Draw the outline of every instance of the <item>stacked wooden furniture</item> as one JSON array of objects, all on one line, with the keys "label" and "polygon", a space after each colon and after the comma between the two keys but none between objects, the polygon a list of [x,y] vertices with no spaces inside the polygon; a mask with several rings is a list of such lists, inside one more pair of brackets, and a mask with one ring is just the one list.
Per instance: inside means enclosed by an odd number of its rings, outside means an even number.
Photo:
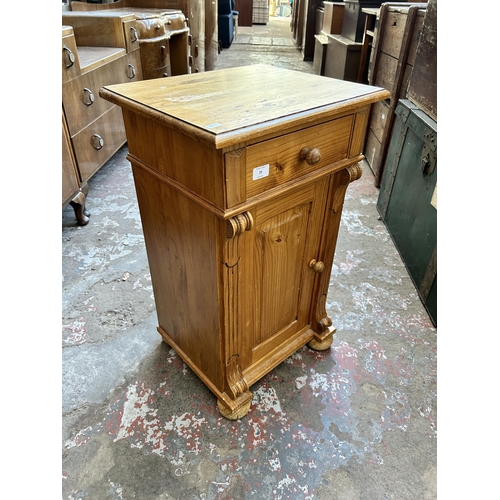
[{"label": "stacked wooden furniture", "polygon": [[323,3],[322,0],[299,0],[300,16],[299,21],[302,25],[298,31],[295,39],[298,46],[305,61],[313,61],[314,57],[315,47],[316,23],[316,12]]},{"label": "stacked wooden furniture", "polygon": [[[168,22],[160,27],[160,19],[153,23],[153,30],[156,23],[159,27],[158,32],[146,30],[145,34],[147,38],[151,37],[156,46],[157,54],[155,58],[162,57],[167,60],[167,48],[181,52],[171,56],[176,58],[187,57],[190,65],[190,71],[181,74],[192,72],[200,72],[210,69],[216,58],[218,48],[216,12],[212,12],[215,8],[210,9],[211,15],[205,17],[205,1],[195,0],[120,0],[116,2],[105,4],[96,4],[79,1],[73,1],[71,7],[73,11],[124,10],[135,13],[140,17],[146,15],[150,17],[156,13]],[[184,29],[176,25],[177,21],[172,18],[170,25],[167,18],[172,15],[176,15],[186,22],[185,28],[189,28],[189,34],[185,35]],[[188,37],[187,50],[184,46],[184,41],[175,39],[180,35]],[[207,39],[205,33],[210,36]],[[206,51],[210,52],[207,56]]]},{"label": "stacked wooden furniture", "polygon": [[358,83],[368,83],[369,63],[375,35],[375,29],[377,25],[380,9],[378,8],[363,8],[362,11],[365,15],[365,26],[362,43],[360,61],[358,73]]},{"label": "stacked wooden furniture", "polygon": [[[229,419],[239,418],[248,411],[252,398],[250,386],[306,343],[316,350],[330,348],[334,329],[325,309],[344,196],[349,183],[361,177],[360,161],[369,105],[389,96],[386,90],[265,65],[252,65],[234,68],[102,88],[100,95],[123,108],[129,149],[151,273],[161,335],[217,397],[220,412]],[[279,86],[262,86],[262,82],[286,81],[292,91],[283,93]],[[236,102],[240,112],[233,112]]]},{"label": "stacked wooden furniture", "polygon": [[136,15],[141,51],[141,59],[144,79],[148,79],[186,74],[191,72],[192,59],[190,53],[190,32],[184,14],[179,10],[143,9],[139,12],[134,8],[128,10]]},{"label": "stacked wooden furniture", "polygon": [[[91,22],[100,22],[100,19],[108,17],[113,19],[119,16],[135,19],[133,37],[139,43],[143,79],[148,79],[190,73],[189,46],[189,30],[183,13],[178,10],[142,9],[139,12],[133,9],[126,8],[120,9],[109,9],[90,11],[75,11],[63,13],[63,24],[74,26],[82,25]],[[98,4],[82,4],[86,5],[100,5]]]},{"label": "stacked wooden furniture", "polygon": [[345,5],[342,26],[341,34],[334,34],[328,35],[328,47],[326,53],[326,57],[324,71],[325,76],[356,82],[358,81],[358,76],[361,58],[363,43],[363,33],[365,16],[361,8],[365,6],[370,8],[379,7],[382,2],[381,0],[344,0]]},{"label": "stacked wooden furniture", "polygon": [[117,83],[141,80],[142,75],[139,45],[136,35],[135,18],[130,14],[117,14],[106,18],[102,17],[83,18],[66,11],[69,17],[63,16],[63,21],[71,21],[74,26],[62,25],[62,101],[63,123],[63,182],[62,203],[64,208],[71,201],[79,224],[85,224],[89,221],[83,214],[85,203],[84,195],[86,183],[98,170],[126,141],[125,131],[120,108],[99,97],[99,90],[103,85]]},{"label": "stacked wooden furniture", "polygon": [[324,75],[324,71],[326,56],[328,45],[328,36],[342,33],[342,27],[345,4],[342,2],[331,2],[323,1],[322,15],[317,17],[322,17],[321,28],[315,35],[315,42],[313,60],[313,74]]},{"label": "stacked wooden furniture", "polygon": [[377,207],[415,285],[416,290],[432,321],[437,326],[437,90],[437,0],[429,0],[408,88],[408,99],[400,99],[395,111],[395,120],[382,177]]},{"label": "stacked wooden furniture", "polygon": [[427,3],[396,2],[383,4],[380,9],[379,18],[374,38],[374,42],[368,74],[368,80],[370,84],[381,86],[389,90],[392,98],[372,106],[364,151],[369,165],[375,176],[375,185],[380,186],[381,177],[394,122],[394,112],[399,100],[406,97],[407,87],[414,63]]},{"label": "stacked wooden furniture", "polygon": [[346,38],[354,42],[362,42],[364,35],[365,20],[366,16],[364,9],[375,8],[379,8],[382,3],[380,0],[344,0],[345,6],[344,19],[342,29],[342,35]]}]

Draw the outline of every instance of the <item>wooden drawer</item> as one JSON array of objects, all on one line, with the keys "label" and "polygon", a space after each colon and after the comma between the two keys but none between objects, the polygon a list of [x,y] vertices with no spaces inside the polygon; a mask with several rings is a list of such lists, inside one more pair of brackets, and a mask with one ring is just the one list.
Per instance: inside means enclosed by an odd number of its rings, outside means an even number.
[{"label": "wooden drawer", "polygon": [[144,68],[143,66],[143,74],[146,75],[143,79],[151,79],[162,78],[172,76],[171,65],[167,65],[162,67],[153,69],[151,68]]},{"label": "wooden drawer", "polygon": [[379,60],[377,73],[375,77],[374,85],[379,86],[388,90],[394,95],[394,91],[397,80],[398,75],[397,71],[398,63],[398,59],[386,54],[381,52],[378,56]]},{"label": "wooden drawer", "polygon": [[376,175],[381,175],[381,157],[380,153],[381,149],[381,144],[380,140],[376,137],[372,129],[369,129],[367,133],[364,153],[367,161],[372,171]]},{"label": "wooden drawer", "polygon": [[370,123],[369,127],[376,137],[380,143],[382,141],[385,128],[387,120],[390,110],[388,103],[383,101],[381,101],[372,105],[372,109]]},{"label": "wooden drawer", "polygon": [[123,28],[126,46],[127,52],[129,53],[134,51],[140,49],[139,33],[136,24],[136,20],[132,20],[128,21],[123,21]]},{"label": "wooden drawer", "polygon": [[[72,140],[76,158],[81,177],[82,183],[86,181],[125,143],[126,138],[122,115],[121,108],[117,106],[113,106],[110,110],[77,134]],[[102,148],[96,149],[93,145],[93,137],[95,133],[102,138]]]},{"label": "wooden drawer", "polygon": [[407,29],[407,20],[408,16],[407,12],[399,12],[389,9],[384,25],[384,33],[381,42],[380,51],[391,56],[392,57],[398,59],[400,55],[403,38]]},{"label": "wooden drawer", "polygon": [[192,60],[190,70],[194,73],[204,71],[205,47],[205,41],[201,38],[193,36],[190,43],[188,41],[188,37],[178,35],[170,39],[171,49],[171,58],[173,58],[175,53],[176,65],[178,68],[174,74],[182,74],[182,68],[186,65],[186,61]]},{"label": "wooden drawer", "polygon": [[[246,192],[247,198],[251,197],[292,180],[337,161],[347,158],[350,138],[353,121],[353,114],[335,120],[250,146],[246,148]],[[320,160],[314,164],[308,164],[306,160],[300,160],[300,151],[306,147],[312,149],[317,148],[320,153]]]},{"label": "wooden drawer", "polygon": [[62,24],[73,27],[78,46],[95,46],[124,48],[129,52],[139,49],[139,36],[136,24],[135,14],[118,10],[110,10],[106,12],[85,12],[67,11],[62,13]]},{"label": "wooden drawer", "polygon": [[141,54],[143,78],[145,79],[152,79],[164,76],[163,73],[168,72],[164,69],[170,67],[169,40],[165,35],[165,37],[152,40],[142,40],[140,50]]},{"label": "wooden drawer", "polygon": [[81,72],[80,68],[80,64],[73,28],[64,26],[62,28],[62,50],[61,54],[62,60],[62,82],[68,81],[79,76]]},{"label": "wooden drawer", "polygon": [[[99,97],[99,89],[106,84],[142,80],[142,73],[140,57],[141,52],[137,51],[82,75],[63,84],[62,89],[63,104],[71,136],[75,135],[112,107],[111,103]],[[131,74],[135,75],[130,79]]]}]

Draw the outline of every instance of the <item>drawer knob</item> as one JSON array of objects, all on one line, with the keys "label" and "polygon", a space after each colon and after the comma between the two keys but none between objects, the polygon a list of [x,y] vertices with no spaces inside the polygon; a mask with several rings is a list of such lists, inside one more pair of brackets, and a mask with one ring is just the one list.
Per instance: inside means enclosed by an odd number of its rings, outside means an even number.
[{"label": "drawer knob", "polygon": [[315,259],[311,259],[308,264],[310,268],[311,268],[317,273],[321,273],[324,271],[325,267],[324,263],[321,261],[316,261]]},{"label": "drawer knob", "polygon": [[91,137],[91,144],[96,150],[100,150],[104,145],[104,141],[101,136],[100,136],[97,134],[93,134]]},{"label": "drawer knob", "polygon": [[319,150],[318,148],[314,148],[312,149],[308,147],[305,147],[301,149],[299,154],[300,160],[304,160],[310,165],[314,165],[318,163],[321,159],[321,155]]},{"label": "drawer knob", "polygon": [[132,33],[131,36],[131,42],[135,42],[138,41],[139,37],[138,38],[138,33],[135,27],[131,27],[130,29]]},{"label": "drawer knob", "polygon": [[84,88],[83,91],[83,103],[87,106],[89,106],[93,104],[95,99],[94,96],[93,92],[89,89],[88,88]]},{"label": "drawer knob", "polygon": [[126,73],[129,79],[131,79],[135,77],[136,73],[135,71],[135,67],[131,64],[127,64],[127,66]]},{"label": "drawer knob", "polygon": [[67,56],[66,67],[69,68],[74,65],[75,59],[75,57],[71,49],[66,46],[63,46],[63,50],[66,51]]}]

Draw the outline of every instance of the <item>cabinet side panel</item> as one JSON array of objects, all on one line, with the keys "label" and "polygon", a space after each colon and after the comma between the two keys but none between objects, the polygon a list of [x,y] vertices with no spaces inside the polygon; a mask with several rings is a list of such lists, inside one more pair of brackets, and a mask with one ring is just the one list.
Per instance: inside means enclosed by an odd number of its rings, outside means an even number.
[{"label": "cabinet side panel", "polygon": [[351,137],[351,141],[349,149],[349,157],[352,158],[359,155],[363,153],[363,146],[367,129],[367,125],[369,110],[368,106],[355,114],[355,117]]},{"label": "cabinet side panel", "polygon": [[79,177],[75,162],[65,119],[64,112],[62,115],[62,205],[66,202],[78,191],[79,185]]},{"label": "cabinet side panel", "polygon": [[129,152],[155,170],[171,178],[220,208],[224,208],[223,158],[221,152],[204,145],[174,130],[160,126],[153,121],[124,109],[123,114],[127,136]]},{"label": "cabinet side panel", "polygon": [[155,297],[159,325],[183,352],[188,356],[199,376],[208,378],[217,388],[222,389],[218,291],[217,239],[219,223],[217,217],[181,194],[138,165],[132,162],[135,183]]}]

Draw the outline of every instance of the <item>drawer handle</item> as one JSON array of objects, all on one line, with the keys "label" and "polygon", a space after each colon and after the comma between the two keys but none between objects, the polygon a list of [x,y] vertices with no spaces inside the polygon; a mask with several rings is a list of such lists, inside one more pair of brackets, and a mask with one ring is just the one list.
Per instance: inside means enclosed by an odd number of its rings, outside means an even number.
[{"label": "drawer handle", "polygon": [[135,69],[135,68],[132,64],[128,64],[127,66],[126,73],[129,79],[130,79],[134,78],[136,74]]},{"label": "drawer handle", "polygon": [[320,149],[316,148],[310,149],[309,147],[305,147],[301,149],[299,154],[300,160],[304,160],[310,165],[314,165],[318,163],[321,159]]},{"label": "drawer handle", "polygon": [[135,27],[131,27],[130,29],[132,33],[131,38],[131,42],[134,42],[138,41],[139,37],[138,38],[138,33]]},{"label": "drawer handle", "polygon": [[104,145],[104,141],[101,136],[100,136],[97,134],[93,134],[91,137],[91,144],[96,150],[100,150]]},{"label": "drawer handle", "polygon": [[94,96],[93,92],[89,89],[88,88],[84,88],[83,91],[83,103],[87,106],[89,106],[93,104],[95,99]]},{"label": "drawer handle", "polygon": [[308,266],[313,269],[316,273],[321,273],[325,270],[325,266],[323,262],[321,261],[316,261],[315,259],[311,259],[309,262]]},{"label": "drawer handle", "polygon": [[75,57],[73,53],[69,47],[65,46],[63,46],[63,50],[65,50],[67,54],[67,58],[66,67],[69,68],[74,65],[75,59]]}]

